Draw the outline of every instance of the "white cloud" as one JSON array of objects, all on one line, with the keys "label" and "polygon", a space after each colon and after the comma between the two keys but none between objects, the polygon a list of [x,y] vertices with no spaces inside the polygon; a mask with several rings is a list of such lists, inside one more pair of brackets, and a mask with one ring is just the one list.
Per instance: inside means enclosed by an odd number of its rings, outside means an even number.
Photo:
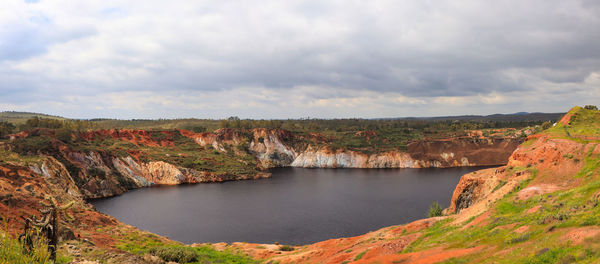
[{"label": "white cloud", "polygon": [[4,108],[48,112],[76,117],[115,117],[132,118],[193,116],[202,117],[223,117],[235,115],[259,118],[315,116],[322,117],[365,117],[422,115],[477,114],[524,111],[565,111],[573,105],[600,99],[598,76],[600,69],[600,8],[596,2],[584,1],[409,1],[376,0],[364,2],[334,0],[320,1],[295,0],[287,1],[224,1],[92,0],[86,1],[42,0],[37,3],[5,0],[0,11],[0,99]]}]

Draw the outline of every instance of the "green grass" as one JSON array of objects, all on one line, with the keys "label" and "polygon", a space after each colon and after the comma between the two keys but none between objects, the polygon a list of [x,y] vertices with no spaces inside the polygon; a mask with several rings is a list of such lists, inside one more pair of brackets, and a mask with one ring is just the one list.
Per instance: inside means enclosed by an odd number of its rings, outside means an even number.
[{"label": "green grass", "polygon": [[575,107],[566,114],[571,115],[570,122],[566,125],[559,123],[544,132],[558,138],[564,138],[574,140],[581,143],[589,143],[589,136],[597,137],[600,133],[600,111],[591,109],[585,109],[581,107]]},{"label": "green grass", "polygon": [[66,118],[44,114],[38,113],[24,112],[6,111],[2,111],[4,112],[0,112],[0,121],[4,121],[12,123],[16,125],[21,125],[25,123],[28,119],[35,117],[51,119],[60,120],[66,120]]},{"label": "green grass", "polygon": [[433,217],[442,216],[443,209],[440,204],[436,201],[430,206],[428,211],[427,213],[427,217]]},{"label": "green grass", "polygon": [[160,257],[171,256],[180,252],[187,255],[192,253],[195,257],[193,261],[186,263],[195,263],[202,264],[207,263],[230,264],[235,264],[258,263],[257,261],[250,258],[239,253],[227,250],[223,251],[218,251],[209,246],[205,246],[195,247],[185,246],[175,242],[166,242],[160,239],[157,235],[137,232],[126,234],[122,234],[116,238],[120,240],[116,247],[124,251],[139,255],[150,254],[154,252],[154,254]]},{"label": "green grass", "polygon": [[[583,181],[580,186],[543,195],[538,195],[526,200],[517,200],[515,195],[518,191],[527,187],[536,174],[536,168],[526,168],[533,172],[531,178],[522,182],[511,192],[495,203],[490,210],[492,214],[489,221],[482,226],[473,226],[466,229],[449,224],[452,220],[444,220],[437,223],[425,230],[423,235],[407,247],[402,253],[421,251],[441,246],[449,249],[458,248],[468,248],[483,245],[493,248],[494,252],[506,250],[503,254],[497,255],[481,252],[448,260],[443,263],[573,263],[596,263],[600,257],[600,235],[589,239],[582,245],[574,245],[566,241],[562,236],[572,228],[600,225],[600,201],[597,195],[600,191],[600,183],[597,171],[600,167],[596,157],[586,158],[582,171],[577,175],[582,175]],[[520,234],[513,231],[521,226],[528,226],[526,232]],[[535,206],[540,206],[540,210],[530,213],[525,212]],[[525,168],[511,168],[515,172]]]},{"label": "green grass", "polygon": [[496,185],[492,191],[493,192],[497,191],[499,189],[504,186],[507,182],[508,181],[500,180],[498,184]]},{"label": "green grass", "polygon": [[[50,252],[49,252],[46,244],[42,241],[34,244],[34,248],[31,253],[27,253],[20,242],[15,238],[13,238],[3,231],[0,231],[0,263],[23,264],[49,264],[53,263],[50,259]],[[61,251],[57,251],[57,257],[56,264],[68,263],[72,261],[71,257],[63,255]]]},{"label": "green grass", "polygon": [[355,256],[354,261],[358,261],[358,260],[362,259],[362,257],[369,251],[367,250],[364,251]]},{"label": "green grass", "polygon": [[43,157],[39,155],[20,154],[8,149],[6,146],[0,146],[0,164],[13,164],[26,166],[35,164],[39,164],[43,159]]}]

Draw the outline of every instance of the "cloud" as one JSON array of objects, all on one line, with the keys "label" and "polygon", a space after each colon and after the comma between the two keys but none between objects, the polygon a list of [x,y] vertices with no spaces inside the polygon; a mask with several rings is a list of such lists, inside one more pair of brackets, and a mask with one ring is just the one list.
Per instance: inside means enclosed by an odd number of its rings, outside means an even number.
[{"label": "cloud", "polygon": [[138,118],[155,117],[165,113],[169,116],[223,117],[229,115],[248,116],[259,118],[316,116],[323,117],[360,117],[465,114],[526,111],[565,111],[573,105],[597,101],[600,97],[596,74],[600,69],[600,5],[595,1],[438,1],[405,1],[377,0],[361,2],[335,0],[319,1],[296,0],[284,1],[169,1],[147,0],[113,1],[93,0],[80,2],[48,0],[31,3],[9,0],[0,15],[0,99],[8,106],[77,117],[97,117],[102,116]]}]

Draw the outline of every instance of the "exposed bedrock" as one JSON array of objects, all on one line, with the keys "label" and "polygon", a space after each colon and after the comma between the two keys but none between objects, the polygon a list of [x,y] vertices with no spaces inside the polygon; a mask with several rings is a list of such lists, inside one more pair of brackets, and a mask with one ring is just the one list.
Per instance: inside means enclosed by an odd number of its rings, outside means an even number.
[{"label": "exposed bedrock", "polygon": [[263,178],[270,177],[269,173],[257,173],[253,175],[219,174],[176,166],[167,162],[159,161],[139,162],[130,156],[122,157],[117,157],[95,151],[81,152],[63,150],[59,160],[53,157],[47,157],[41,165],[30,166],[33,171],[48,177],[60,179],[67,190],[75,195],[79,195],[86,199],[108,197],[121,194],[128,190],[157,184],[166,185],[174,185],[186,183],[216,182]]},{"label": "exposed bedrock", "polygon": [[396,151],[391,151],[367,155],[363,153],[347,150],[333,150],[325,146],[317,150],[310,147],[298,155],[291,164],[291,166],[298,167],[329,168],[419,168],[436,167],[441,168],[446,167],[500,165],[506,164],[508,158],[511,154],[522,141],[515,138],[478,140],[478,139],[465,138],[459,139],[415,142],[408,145],[406,152]]},{"label": "exposed bedrock", "polygon": [[[140,150],[117,153],[113,153],[99,148],[85,151],[70,147],[66,144],[54,142],[55,151],[51,152],[43,163],[30,166],[33,171],[45,175],[69,174],[60,176],[66,189],[84,198],[100,198],[122,194],[128,190],[158,184],[172,185],[186,183],[215,182],[263,178],[271,176],[263,169],[277,167],[338,168],[414,168],[501,165],[505,164],[510,155],[523,139],[517,136],[489,138],[477,136],[436,140],[426,140],[410,143],[405,151],[394,150],[382,152],[366,153],[345,149],[333,149],[330,142],[324,137],[315,134],[299,135],[283,129],[256,129],[246,130],[220,129],[213,132],[197,133],[185,130],[161,131],[154,131],[124,130],[101,130],[81,133],[79,137],[91,141],[112,138],[148,148],[174,148],[181,136],[191,139],[205,150],[211,148],[233,161],[255,166],[257,170],[245,172],[222,170],[218,173],[210,170],[201,170],[186,167],[183,163],[174,163],[167,160],[150,160],[140,157]],[[246,161],[249,156],[256,159],[255,163]],[[216,167],[222,163],[214,161]]]},{"label": "exposed bedrock", "polygon": [[489,205],[515,189],[520,184],[527,179],[531,180],[529,187],[520,191],[517,197],[525,197],[554,191],[566,188],[578,182],[571,177],[582,169],[585,154],[600,155],[600,145],[593,143],[581,143],[571,140],[556,138],[542,134],[529,136],[527,142],[518,147],[509,157],[507,165],[502,167],[477,171],[462,176],[453,194],[448,211],[454,214],[467,209],[472,212],[462,215],[476,215],[486,210]]}]

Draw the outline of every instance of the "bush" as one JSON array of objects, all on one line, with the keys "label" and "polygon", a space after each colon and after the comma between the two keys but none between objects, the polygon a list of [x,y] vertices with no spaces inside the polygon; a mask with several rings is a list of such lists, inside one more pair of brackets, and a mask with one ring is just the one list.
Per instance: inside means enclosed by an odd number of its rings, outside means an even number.
[{"label": "bush", "polygon": [[597,106],[593,105],[586,105],[585,104],[584,109],[589,110],[598,110]]},{"label": "bush", "polygon": [[530,239],[530,233],[526,233],[508,240],[508,244],[513,244],[520,243],[526,241]]},{"label": "bush", "polygon": [[[44,240],[39,240],[34,242],[34,247],[30,253],[26,253],[24,249],[22,244],[15,238],[11,238],[6,232],[0,230],[0,263],[29,264],[51,264],[50,258],[50,254],[46,244]],[[57,263],[64,263],[66,262],[57,260]]]},{"label": "bush", "polygon": [[542,124],[541,126],[543,130],[546,130],[552,127],[552,123],[548,121],[547,121],[543,123]]},{"label": "bush", "polygon": [[60,128],[55,131],[56,138],[61,141],[65,143],[68,143],[72,141],[72,135],[71,130],[64,128]]},{"label": "bush", "polygon": [[194,131],[192,132],[199,133],[206,132],[207,130],[207,128],[203,126],[192,126],[194,127],[190,127],[189,130]]},{"label": "bush", "polygon": [[427,214],[427,217],[433,217],[442,216],[442,213],[443,209],[440,204],[436,201],[431,205]]},{"label": "bush", "polygon": [[12,133],[16,127],[11,123],[5,122],[0,122],[0,137],[2,137],[4,136]]},{"label": "bush", "polygon": [[293,251],[294,249],[294,247],[292,246],[287,245],[283,245],[281,246],[280,246],[279,250],[282,251]]},{"label": "bush", "polygon": [[22,138],[14,140],[11,144],[13,146],[13,150],[18,153],[22,155],[34,154],[38,154],[40,152],[46,154],[50,153],[55,152],[53,145],[52,138],[45,136],[31,136],[26,138]]},{"label": "bush", "polygon": [[180,247],[159,247],[150,249],[149,253],[158,257],[167,262],[171,261],[179,263],[187,263],[196,261],[198,257],[197,252],[190,248]]}]

